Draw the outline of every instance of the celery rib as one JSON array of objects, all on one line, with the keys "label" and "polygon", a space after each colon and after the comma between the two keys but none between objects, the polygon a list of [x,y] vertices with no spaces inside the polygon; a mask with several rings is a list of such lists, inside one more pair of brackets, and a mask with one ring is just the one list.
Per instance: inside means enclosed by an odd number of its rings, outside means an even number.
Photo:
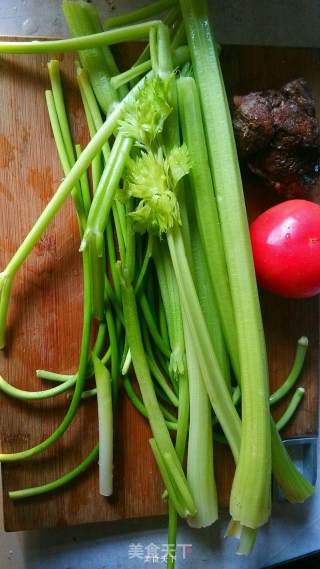
[{"label": "celery rib", "polygon": [[21,490],[9,491],[9,498],[13,500],[17,500],[29,498],[39,495],[54,491],[62,487],[75,479],[88,469],[93,462],[98,459],[99,451],[99,445],[97,444],[94,448],[83,461],[69,472],[52,482],[39,486]]},{"label": "celery rib", "polygon": [[110,496],[113,491],[113,416],[112,401],[111,378],[108,370],[101,362],[98,357],[93,354],[92,356],[97,390],[98,415],[99,429],[99,476],[100,494],[104,496]]},{"label": "celery rib", "polygon": [[158,20],[153,20],[145,23],[126,26],[121,28],[75,38],[56,40],[49,40],[43,41],[35,40],[28,42],[24,41],[10,42],[0,42],[0,53],[26,54],[47,53],[64,53],[88,49],[108,45],[112,45],[124,42],[147,39],[150,29],[159,25],[162,22]]},{"label": "celery rib", "polygon": [[231,121],[225,93],[219,59],[211,33],[208,17],[208,6],[206,0],[180,0],[196,79],[198,84],[208,145],[208,150],[224,245],[232,300],[239,343],[238,341],[242,396],[242,430],[240,454],[233,483],[230,504],[230,511],[233,519],[248,527],[257,528],[269,519],[271,504],[271,462],[270,417],[268,401],[268,379],[265,348],[259,302],[252,257],[241,179]]},{"label": "celery rib", "polygon": [[[179,488],[184,490],[183,494],[188,497],[188,503],[192,504],[191,513],[186,504],[183,513],[185,515],[192,514],[195,510],[191,495],[181,466],[179,462],[167,429],[163,416],[159,407],[152,383],[148,366],[145,356],[142,341],[134,292],[131,285],[123,282],[122,293],[123,305],[127,336],[132,356],[133,365],[135,370],[142,396],[148,415],[152,431],[159,451],[163,456],[168,455],[172,457],[172,463],[166,464],[165,472],[168,472],[169,480],[172,476]],[[175,469],[173,473],[171,468],[173,463]]]},{"label": "celery rib", "polygon": [[308,340],[306,337],[302,337],[298,340],[294,363],[290,372],[286,380],[276,391],[271,394],[270,399],[270,406],[276,403],[284,397],[290,390],[296,382],[300,375],[303,367],[308,346]]}]

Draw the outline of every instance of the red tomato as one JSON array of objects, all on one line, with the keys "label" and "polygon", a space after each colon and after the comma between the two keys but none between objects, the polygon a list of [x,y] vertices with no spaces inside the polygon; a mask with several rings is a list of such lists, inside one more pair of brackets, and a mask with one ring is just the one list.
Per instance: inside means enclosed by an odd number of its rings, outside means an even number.
[{"label": "red tomato", "polygon": [[263,287],[273,292],[286,297],[299,298],[314,296],[320,292],[320,206],[309,201],[296,199],[280,203],[261,214],[251,225],[250,230],[254,261],[258,283]]}]

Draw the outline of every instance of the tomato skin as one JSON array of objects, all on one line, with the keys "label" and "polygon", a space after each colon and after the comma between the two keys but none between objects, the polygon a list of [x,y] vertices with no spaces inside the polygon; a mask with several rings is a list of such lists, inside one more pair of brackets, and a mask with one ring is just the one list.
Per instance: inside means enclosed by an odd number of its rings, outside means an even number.
[{"label": "tomato skin", "polygon": [[263,287],[282,296],[294,298],[302,298],[314,296],[320,292],[320,206],[309,201],[297,199],[283,202],[269,209],[257,217],[250,227],[251,240],[256,273],[258,283]]}]

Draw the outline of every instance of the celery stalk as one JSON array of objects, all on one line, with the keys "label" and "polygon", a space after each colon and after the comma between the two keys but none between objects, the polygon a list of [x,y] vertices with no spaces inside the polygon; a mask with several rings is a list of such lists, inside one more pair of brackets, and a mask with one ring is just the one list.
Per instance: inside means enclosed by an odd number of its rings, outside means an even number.
[{"label": "celery stalk", "polygon": [[88,256],[85,252],[83,256],[84,286],[83,327],[80,355],[79,371],[76,377],[75,390],[68,410],[63,420],[53,433],[46,439],[35,446],[26,450],[14,453],[0,453],[0,462],[11,462],[29,458],[46,450],[60,438],[70,425],[75,415],[79,405],[86,378],[86,374],[89,351],[91,324],[91,296],[90,273],[90,265]]},{"label": "celery stalk", "polygon": [[180,113],[184,141],[188,147],[192,163],[192,168],[189,174],[192,194],[192,205],[195,211],[211,285],[219,312],[223,329],[235,372],[239,378],[238,340],[235,325],[233,308],[219,219],[218,212],[209,165],[201,114],[200,103],[194,78],[188,77],[182,77],[177,81]]},{"label": "celery stalk", "polygon": [[[110,49],[106,46],[105,48],[100,47],[80,51],[79,56],[82,65],[89,75],[92,86],[98,101],[101,107],[106,114],[109,110],[111,105],[115,103],[118,99],[116,91],[110,82],[110,77],[106,59],[105,49]],[[98,15],[94,6],[85,1],[63,0],[63,7],[64,16],[70,33],[73,37],[90,35],[89,34],[102,32],[102,25],[98,26]],[[111,52],[108,55],[112,57]]]},{"label": "celery stalk", "polygon": [[196,79],[198,84],[208,145],[209,160],[212,172],[225,250],[232,301],[238,337],[242,395],[242,425],[241,448],[231,494],[230,509],[233,520],[238,521],[244,527],[257,528],[268,520],[270,514],[271,498],[271,460],[270,417],[268,401],[268,377],[265,347],[259,302],[254,270],[239,167],[231,120],[226,98],[218,54],[211,34],[206,0],[180,0]]},{"label": "celery stalk", "polygon": [[[130,284],[123,282],[123,288],[122,293],[124,314],[127,336],[132,356],[132,359],[142,396],[148,415],[152,431],[155,438],[158,450],[163,457],[172,458],[172,462],[166,463],[165,470],[161,473],[167,472],[167,475],[180,493],[187,497],[187,500],[183,499],[184,508],[183,511],[184,516],[194,513],[195,509],[191,495],[188,489],[183,471],[177,457],[160,409],[155,395],[150,374],[143,347],[134,292]],[[175,466],[174,471],[172,466]]]},{"label": "celery stalk", "polygon": [[40,486],[21,490],[9,491],[9,498],[13,500],[18,500],[32,497],[54,491],[74,480],[86,470],[98,458],[99,452],[99,445],[97,444],[94,448],[81,463],[74,468],[69,472],[60,477],[54,481],[48,483]]},{"label": "celery stalk", "polygon": [[213,447],[212,432],[211,409],[210,403],[203,380],[193,345],[193,340],[188,325],[185,325],[185,331],[186,351],[189,376],[190,402],[190,418],[188,452],[187,474],[187,478],[197,509],[196,515],[188,518],[188,524],[192,527],[205,527],[215,522],[218,518],[217,488],[216,490],[213,466]]},{"label": "celery stalk", "polygon": [[[111,83],[116,89],[149,71],[153,67],[150,58],[148,60],[138,65],[134,66],[127,70],[111,78]],[[173,63],[174,67],[178,67],[185,64],[189,61],[189,50],[186,45],[182,45],[174,50],[173,55]]]},{"label": "celery stalk", "polygon": [[241,421],[234,407],[227,387],[215,354],[213,350],[211,341],[201,309],[186,256],[180,229],[175,228],[166,234],[177,281],[182,304],[190,330],[202,375],[211,403],[232,450],[236,462],[239,456],[241,433]]},{"label": "celery stalk", "polygon": [[287,408],[280,419],[277,421],[276,426],[278,431],[282,430],[287,424],[291,419],[296,411],[302,400],[305,392],[304,388],[300,387],[296,389],[296,390]]},{"label": "celery stalk", "polygon": [[125,42],[138,40],[147,39],[150,29],[159,25],[160,20],[153,20],[141,24],[137,24],[103,32],[74,38],[57,40],[50,40],[40,41],[41,40],[9,42],[5,41],[0,42],[0,53],[26,54],[47,53],[64,53],[82,50]]},{"label": "celery stalk", "polygon": [[113,414],[112,405],[111,378],[107,368],[101,362],[98,357],[93,354],[92,358],[94,367],[95,376],[97,391],[98,413],[99,429],[99,472],[100,494],[104,496],[110,496],[113,491]]}]

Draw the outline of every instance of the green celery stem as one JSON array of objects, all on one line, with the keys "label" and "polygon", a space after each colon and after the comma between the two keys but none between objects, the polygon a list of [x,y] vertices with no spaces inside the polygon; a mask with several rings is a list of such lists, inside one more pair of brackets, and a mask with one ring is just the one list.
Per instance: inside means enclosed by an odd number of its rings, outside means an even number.
[{"label": "green celery stem", "polygon": [[90,465],[98,459],[99,451],[99,445],[97,444],[94,448],[83,461],[68,473],[57,479],[49,483],[36,487],[21,490],[9,491],[9,499],[16,500],[28,498],[54,491],[69,483],[73,481],[89,468]]},{"label": "green celery stem", "polygon": [[288,423],[292,418],[297,409],[301,402],[304,396],[305,391],[303,388],[299,387],[295,392],[285,412],[282,416],[277,422],[276,425],[278,431],[282,430]]},{"label": "green celery stem", "polygon": [[242,526],[256,528],[268,521],[271,507],[271,461],[270,416],[268,400],[268,375],[265,344],[245,207],[241,178],[229,109],[222,76],[218,54],[216,50],[208,17],[208,4],[206,0],[179,0],[185,24],[195,76],[199,90],[210,162],[221,226],[238,338],[240,370],[241,374],[242,410],[241,449],[231,492],[230,511],[234,520],[240,522]]},{"label": "green celery stem", "polygon": [[64,53],[77,51],[101,46],[118,44],[124,42],[146,39],[151,28],[158,26],[161,22],[157,20],[153,20],[148,22],[131,26],[125,26],[121,28],[81,37],[57,40],[49,40],[43,41],[35,40],[28,42],[24,41],[12,42],[0,42],[0,53],[26,54],[47,53]]},{"label": "green celery stem", "polygon": [[235,461],[237,461],[239,456],[241,435],[241,421],[235,409],[223,376],[215,355],[193,282],[185,252],[182,236],[179,227],[167,233],[168,244],[179,288],[182,303],[189,325],[202,374],[211,403],[230,445]]},{"label": "green celery stem", "polygon": [[270,406],[276,403],[280,400],[286,395],[296,382],[300,375],[304,363],[307,350],[308,346],[308,338],[302,337],[298,340],[296,353],[294,363],[292,368],[286,380],[270,397]]},{"label": "green celery stem", "polygon": [[80,355],[79,371],[78,372],[74,391],[69,408],[63,420],[54,432],[46,439],[35,446],[24,451],[13,453],[4,453],[0,454],[0,462],[11,462],[29,458],[46,450],[60,438],[70,425],[77,411],[80,402],[86,379],[86,375],[90,343],[91,319],[91,295],[90,272],[90,262],[87,254],[83,254],[84,292],[83,315],[83,328]]},{"label": "green celery stem", "polygon": [[[146,410],[147,410],[151,428],[158,448],[160,453],[163,457],[171,458],[171,462],[165,466],[169,477],[173,476],[173,482],[179,489],[183,493],[186,510],[185,515],[190,509],[194,512],[194,506],[192,498],[188,488],[184,473],[176,455],[171,439],[156,397],[144,351],[139,323],[135,297],[133,289],[130,284],[123,282],[122,291],[123,306],[125,323],[127,337],[132,357],[133,364]],[[174,467],[174,474],[171,470],[172,464]]]}]

